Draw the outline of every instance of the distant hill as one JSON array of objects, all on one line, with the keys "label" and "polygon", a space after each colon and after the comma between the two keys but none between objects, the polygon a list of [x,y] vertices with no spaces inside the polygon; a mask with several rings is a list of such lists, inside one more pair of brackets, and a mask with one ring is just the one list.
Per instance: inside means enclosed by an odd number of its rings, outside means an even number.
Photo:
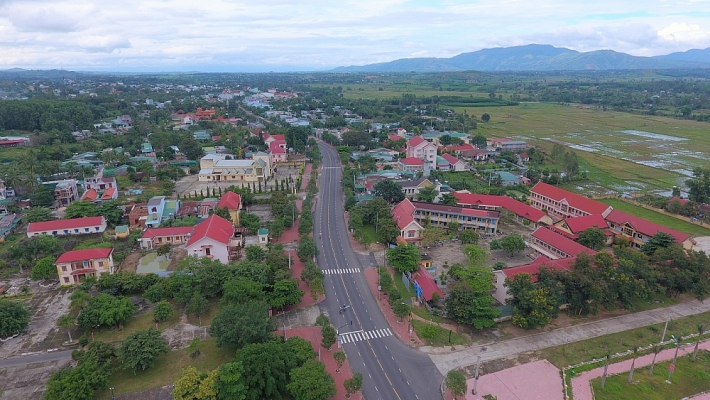
[{"label": "distant hill", "polygon": [[703,50],[690,50],[685,52],[653,57],[641,57],[608,50],[581,52],[565,48],[559,48],[549,45],[532,44],[523,46],[483,49],[475,52],[465,53],[449,58],[421,58],[401,59],[389,62],[358,66],[338,67],[332,71],[339,72],[439,72],[472,70],[479,71],[544,71],[567,70],[610,70],[633,69],[669,69],[710,68],[710,48]]}]

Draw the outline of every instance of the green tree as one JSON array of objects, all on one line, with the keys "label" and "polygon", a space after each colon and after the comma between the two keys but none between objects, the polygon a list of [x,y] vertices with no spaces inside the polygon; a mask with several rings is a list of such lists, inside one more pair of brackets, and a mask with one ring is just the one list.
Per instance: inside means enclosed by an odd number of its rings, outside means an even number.
[{"label": "green tree", "polygon": [[154,364],[156,357],[169,351],[166,339],[160,335],[160,331],[154,328],[149,328],[148,330],[138,331],[131,334],[122,342],[118,352],[120,359],[124,369],[132,370],[135,375],[137,371],[151,368]]},{"label": "green tree", "polygon": [[308,236],[301,236],[298,243],[297,250],[297,255],[299,259],[304,262],[318,255],[318,250],[316,245],[314,239]]},{"label": "green tree", "polygon": [[345,352],[341,351],[337,351],[333,353],[333,357],[336,362],[337,368],[336,373],[340,369],[345,362],[346,360],[346,356]]},{"label": "green tree", "polygon": [[163,300],[155,304],[154,309],[154,322],[163,322],[167,320],[173,316],[173,308],[171,304]]},{"label": "green tree", "polygon": [[485,249],[480,246],[473,244],[468,244],[463,247],[463,252],[467,257],[469,261],[469,265],[473,266],[478,267],[482,266],[485,262],[488,256],[488,254]]},{"label": "green tree", "polygon": [[346,391],[348,397],[357,392],[361,390],[363,381],[363,375],[357,371],[351,378],[345,380],[343,384]]},{"label": "green tree", "polygon": [[102,202],[97,211],[97,215],[103,216],[106,219],[107,223],[114,226],[120,224],[121,220],[123,216],[123,212],[118,201],[114,200]]},{"label": "green tree", "polygon": [[419,190],[419,192],[416,196],[416,200],[428,203],[433,203],[435,199],[439,194],[439,190],[436,190],[434,186],[428,186]]},{"label": "green tree", "polygon": [[241,212],[240,215],[239,222],[242,227],[246,227],[249,231],[249,232],[253,234],[257,232],[261,226],[260,218],[257,215],[246,212]]},{"label": "green tree", "polygon": [[336,336],[336,330],[331,325],[327,325],[322,327],[321,331],[322,337],[321,345],[328,350],[335,344],[337,339]]},{"label": "green tree", "polygon": [[386,254],[388,263],[400,272],[411,272],[416,271],[419,267],[419,261],[421,260],[421,256],[417,247],[412,244],[408,244],[406,245],[399,245],[394,248],[388,249]]},{"label": "green tree", "polygon": [[447,373],[445,381],[446,386],[451,392],[455,399],[465,395],[467,392],[467,385],[465,376],[460,371],[452,370]]},{"label": "green tree", "polygon": [[38,260],[32,270],[31,277],[34,280],[44,280],[57,279],[58,277],[57,268],[54,263],[54,257],[45,257],[39,260]]},{"label": "green tree", "polygon": [[320,326],[322,327],[326,326],[330,324],[328,316],[322,313],[320,313],[318,317],[316,319],[316,326]]},{"label": "green tree", "polygon": [[30,197],[31,205],[37,207],[46,207],[51,206],[54,202],[54,197],[52,192],[47,185],[40,184],[34,191]]},{"label": "green tree", "polygon": [[224,364],[219,367],[215,387],[217,391],[217,400],[246,400],[247,388],[244,383],[243,380],[244,369],[241,362],[236,361]]},{"label": "green tree", "polygon": [[24,220],[29,223],[34,222],[38,222],[54,220],[56,218],[52,215],[52,211],[50,209],[43,207],[31,207],[26,213]]},{"label": "green tree", "polygon": [[512,280],[508,279],[505,284],[508,288],[508,292],[512,297],[508,300],[508,304],[512,304],[513,308],[513,323],[518,326],[524,329],[529,329],[537,327],[543,327],[549,324],[553,318],[557,318],[559,311],[558,294],[552,292],[549,287],[539,286],[535,286],[529,273],[516,274]]},{"label": "green tree", "polygon": [[641,251],[645,254],[650,256],[654,254],[659,248],[667,248],[675,243],[674,237],[664,232],[658,232],[653,236],[641,247]]},{"label": "green tree", "polygon": [[291,382],[287,386],[288,391],[294,398],[294,400],[325,400],[335,395],[336,391],[334,380],[325,370],[324,364],[316,360],[312,359],[307,361],[301,366],[293,369],[290,373]]},{"label": "green tree", "polygon": [[402,189],[398,184],[391,180],[383,180],[374,185],[374,195],[382,198],[389,204],[401,202],[405,197],[404,193]]},{"label": "green tree", "polygon": [[592,249],[596,251],[601,250],[605,246],[606,242],[606,237],[601,229],[589,228],[579,234],[578,242],[584,246]]},{"label": "green tree", "polygon": [[215,400],[217,397],[217,392],[216,383],[218,379],[218,371],[214,370],[205,374],[200,374],[195,367],[190,366],[182,371],[182,375],[174,383],[172,395],[174,400]]},{"label": "green tree", "polygon": [[525,243],[523,239],[520,235],[516,234],[510,234],[503,237],[500,241],[501,248],[505,251],[509,253],[511,257],[525,249]]},{"label": "green tree", "polygon": [[258,343],[265,342],[272,339],[275,328],[273,320],[268,318],[268,309],[266,304],[253,301],[239,305],[230,304],[220,310],[214,318],[209,329],[209,334],[215,338],[216,342],[219,347],[230,346],[240,348],[252,343]]},{"label": "green tree", "polygon": [[228,221],[232,221],[232,218],[228,208],[226,207],[216,207],[212,214],[214,214]]},{"label": "green tree", "polygon": [[447,233],[444,229],[435,227],[428,227],[423,230],[421,235],[422,239],[421,244],[424,246],[429,246],[435,243],[443,241],[448,237]]},{"label": "green tree", "polygon": [[132,303],[130,299],[123,297],[116,297],[106,293],[102,293],[89,300],[87,305],[82,309],[78,317],[79,326],[85,329],[93,329],[101,325],[110,326],[115,326],[128,320],[133,314],[136,308]]},{"label": "green tree", "polygon": [[484,135],[480,134],[476,134],[472,139],[470,143],[474,146],[480,149],[485,149],[487,146],[487,139]]},{"label": "green tree", "polygon": [[73,342],[73,340],[71,334],[71,329],[74,325],[74,319],[72,315],[70,314],[65,314],[60,317],[57,322],[57,326],[61,328],[66,329],[69,339],[69,343]]},{"label": "green tree", "polygon": [[399,318],[400,323],[406,315],[407,316],[410,312],[410,306],[407,304],[403,302],[399,302],[395,303],[392,309],[394,314]]},{"label": "green tree", "polygon": [[47,383],[47,389],[45,393],[45,398],[55,400],[90,400],[94,398],[96,390],[103,389],[107,387],[110,374],[108,368],[99,366],[95,360],[91,359],[80,363],[75,368],[65,368],[58,371],[52,375]]},{"label": "green tree", "polygon": [[312,344],[307,340],[297,336],[293,336],[288,338],[285,342],[286,347],[296,356],[298,366],[303,365],[307,361],[315,358],[317,354],[313,348]]},{"label": "green tree", "polygon": [[246,400],[259,400],[264,398],[271,399],[283,398],[287,391],[287,386],[290,380],[290,371],[297,366],[297,357],[285,346],[284,342],[270,341],[269,342],[249,344],[237,352],[236,360],[242,363],[244,370],[242,377],[243,384],[247,389]]},{"label": "green tree", "polygon": [[458,201],[458,200],[455,195],[454,195],[450,193],[446,193],[442,195],[440,200],[440,204],[451,205],[456,205]]},{"label": "green tree", "polygon": [[165,298],[163,287],[160,283],[156,283],[151,286],[144,292],[143,297],[149,300],[150,302],[155,303],[159,302]]},{"label": "green tree", "polygon": [[284,218],[274,220],[268,225],[269,233],[270,236],[276,239],[280,238],[283,234],[285,229],[285,227],[283,219],[288,217],[284,216]]},{"label": "green tree", "polygon": [[458,234],[458,238],[462,243],[463,244],[477,244],[479,240],[479,234],[473,229],[465,229]]},{"label": "green tree", "polygon": [[225,282],[221,302],[223,305],[230,304],[242,304],[251,301],[260,301],[265,300],[266,296],[263,284],[259,283],[247,278],[238,277]]},{"label": "green tree", "polygon": [[87,201],[75,201],[66,207],[64,218],[67,219],[72,219],[76,218],[98,216],[98,210],[95,204],[91,202]]},{"label": "green tree", "polygon": [[247,261],[262,262],[266,259],[266,253],[260,246],[256,245],[250,245],[245,248],[246,257]]},{"label": "green tree", "polygon": [[495,319],[500,315],[499,311],[494,307],[493,300],[489,293],[492,286],[492,273],[480,270],[476,273],[471,274],[476,278],[473,285],[467,281],[459,281],[450,286],[448,295],[446,299],[445,306],[447,312],[449,316],[459,323],[471,325],[479,329],[495,326]]},{"label": "green tree", "polygon": [[191,136],[185,136],[182,140],[179,145],[180,151],[190,160],[198,160],[203,157],[204,153],[203,149],[197,141]]},{"label": "green tree", "polygon": [[194,314],[200,316],[205,314],[209,308],[209,302],[199,291],[195,291],[186,305],[185,311],[187,315]]},{"label": "green tree", "polygon": [[481,116],[481,120],[484,122],[489,122],[490,118],[490,115],[487,113],[483,113]]}]

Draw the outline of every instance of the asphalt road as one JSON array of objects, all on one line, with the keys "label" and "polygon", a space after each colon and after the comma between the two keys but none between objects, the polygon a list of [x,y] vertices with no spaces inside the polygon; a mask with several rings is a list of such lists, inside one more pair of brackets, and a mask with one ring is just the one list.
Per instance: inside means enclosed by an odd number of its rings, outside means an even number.
[{"label": "asphalt road", "polygon": [[42,352],[42,353],[16,357],[0,360],[0,368],[5,368],[18,366],[41,362],[55,361],[62,359],[71,358],[72,350],[64,350],[66,351]]},{"label": "asphalt road", "polygon": [[[380,310],[373,295],[367,285],[363,272],[373,262],[354,252],[350,243],[344,217],[341,178],[342,172],[337,152],[329,146],[319,143],[323,161],[323,168],[319,183],[319,198],[314,216],[315,222],[315,235],[319,250],[318,263],[321,269],[339,271],[325,275],[324,283],[328,297],[324,305],[328,310],[331,322],[337,329],[352,370],[363,374],[363,395],[368,400],[384,400],[441,399],[440,386],[443,377],[428,356],[406,346],[393,336],[386,319]],[[346,310],[340,312],[344,305]]]}]

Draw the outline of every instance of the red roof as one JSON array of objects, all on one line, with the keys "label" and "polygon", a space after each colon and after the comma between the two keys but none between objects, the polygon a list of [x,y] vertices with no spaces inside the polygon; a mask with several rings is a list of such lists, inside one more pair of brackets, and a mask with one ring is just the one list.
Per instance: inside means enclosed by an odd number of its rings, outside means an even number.
[{"label": "red roof", "polygon": [[202,239],[209,238],[221,243],[228,244],[230,239],[234,234],[234,223],[214,214],[194,227],[194,230],[187,244],[188,247]]},{"label": "red roof", "polygon": [[112,253],[113,249],[111,248],[93,248],[95,249],[75,250],[66,252],[60,255],[54,264],[72,262],[88,260],[102,258],[106,258]]},{"label": "red roof", "polygon": [[219,201],[218,206],[220,208],[226,208],[230,210],[239,210],[241,205],[240,195],[230,191],[228,191],[222,195]]},{"label": "red roof", "polygon": [[279,146],[279,141],[275,141],[270,143],[269,147],[269,151],[274,154],[285,154],[286,150],[282,147]]},{"label": "red roof", "polygon": [[392,211],[393,219],[397,224],[400,229],[403,229],[413,221],[414,221],[413,215],[416,208],[409,199],[405,199],[394,207]]},{"label": "red roof", "polygon": [[422,295],[427,301],[431,301],[433,293],[439,293],[440,298],[444,298],[444,294],[435,282],[429,273],[424,267],[425,266],[420,266],[419,270],[413,274],[413,278],[422,289]]},{"label": "red roof", "polygon": [[632,215],[617,210],[613,210],[605,219],[618,225],[627,223],[633,227],[637,231],[648,236],[653,236],[659,232],[663,232],[673,236],[677,243],[681,243],[689,238],[690,235],[672,229]]},{"label": "red roof", "polygon": [[85,192],[82,196],[80,200],[82,201],[86,200],[93,201],[98,197],[98,192],[94,189],[89,189],[89,190]]},{"label": "red roof", "polygon": [[7,145],[24,143],[26,141],[22,139],[14,139],[12,140],[1,140],[0,142],[0,146],[3,145]]},{"label": "red roof", "polygon": [[147,239],[157,237],[165,237],[175,235],[177,236],[182,235],[186,235],[192,232],[195,227],[193,226],[181,226],[179,227],[151,228],[147,229],[143,234],[141,238]]},{"label": "red roof", "polygon": [[454,165],[460,161],[459,159],[447,153],[445,153],[441,156],[452,165]]},{"label": "red roof", "polygon": [[460,152],[470,150],[475,150],[474,146],[470,144],[463,144],[459,145],[444,146],[442,151],[449,151]]},{"label": "red roof", "polygon": [[94,268],[85,268],[83,269],[79,269],[72,271],[70,275],[79,275],[89,273],[94,273],[98,271]]},{"label": "red roof", "polygon": [[526,273],[531,275],[533,282],[537,282],[538,279],[537,274],[541,267],[545,266],[558,271],[567,271],[571,270],[571,266],[574,262],[575,258],[569,258],[552,260],[543,255],[539,255],[532,263],[518,267],[506,268],[501,270],[508,279],[512,279],[517,275],[521,273]]},{"label": "red roof", "polygon": [[422,166],[425,164],[423,160],[413,157],[408,157],[400,160],[401,163],[407,165],[411,165]]},{"label": "red roof", "polygon": [[409,140],[407,144],[411,147],[416,147],[423,143],[428,143],[427,141],[420,136],[415,136]]},{"label": "red roof", "polygon": [[587,216],[568,218],[565,219],[565,222],[569,228],[573,233],[579,233],[589,228],[604,229],[608,228],[607,224],[603,217],[599,214],[592,214]]},{"label": "red roof", "polygon": [[678,201],[682,206],[683,205],[687,204],[689,200],[677,197],[673,197],[668,201],[670,202]]},{"label": "red roof", "polygon": [[270,136],[278,141],[286,141],[285,135],[283,134],[273,134]]},{"label": "red roof", "polygon": [[97,217],[86,217],[70,219],[55,220],[51,221],[37,222],[28,223],[27,233],[49,231],[56,231],[80,228],[100,226],[105,222],[104,217],[99,216]]},{"label": "red roof", "polygon": [[389,140],[393,141],[397,141],[404,138],[394,134],[389,134],[388,137]]},{"label": "red roof", "polygon": [[611,208],[610,206],[605,204],[588,198],[539,181],[530,191],[552,199],[556,201],[566,200],[568,205],[588,213],[589,214],[602,214]]},{"label": "red roof", "polygon": [[115,191],[115,188],[111,187],[106,190],[105,191],[101,197],[101,200],[111,200]]},{"label": "red roof", "polygon": [[597,253],[593,250],[588,248],[568,238],[545,227],[539,227],[533,232],[532,237],[536,238],[545,243],[573,257],[575,257],[581,253],[586,252],[592,255]]},{"label": "red roof", "polygon": [[459,193],[454,191],[454,194],[458,200],[457,203],[461,205],[480,206],[491,206],[504,208],[522,217],[538,223],[546,214],[540,210],[507,196],[500,196],[479,194]]}]

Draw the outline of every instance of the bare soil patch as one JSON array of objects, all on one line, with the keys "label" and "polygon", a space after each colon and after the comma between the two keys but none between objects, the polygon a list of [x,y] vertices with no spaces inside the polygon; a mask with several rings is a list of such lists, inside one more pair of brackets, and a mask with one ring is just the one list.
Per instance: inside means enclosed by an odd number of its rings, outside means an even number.
[{"label": "bare soil patch", "polygon": [[180,247],[174,247],[170,254],[170,263],[166,271],[172,271],[176,270],[178,263],[187,256],[187,249]]},{"label": "bare soil patch", "polygon": [[129,271],[136,272],[140,259],[142,256],[142,252],[130,252],[125,258],[122,262],[120,266],[120,271]]},{"label": "bare soil patch", "polygon": [[42,399],[46,390],[45,386],[50,376],[55,372],[70,365],[72,361],[68,359],[63,359],[50,362],[36,363],[8,368],[0,368],[0,396],[4,399],[16,399],[37,400]]}]

